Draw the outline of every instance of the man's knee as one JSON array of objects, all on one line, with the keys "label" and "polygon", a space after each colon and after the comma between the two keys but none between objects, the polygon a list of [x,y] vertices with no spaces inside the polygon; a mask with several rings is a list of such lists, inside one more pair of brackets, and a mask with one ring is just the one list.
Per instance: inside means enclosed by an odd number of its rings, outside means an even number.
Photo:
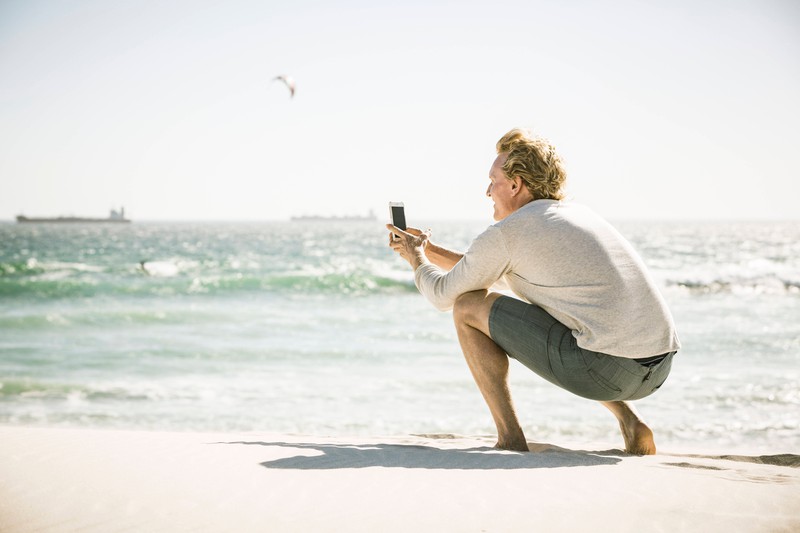
[{"label": "man's knee", "polygon": [[474,325],[483,315],[487,313],[486,306],[492,304],[487,301],[489,293],[485,290],[479,290],[461,294],[455,300],[453,308],[453,318],[456,324],[463,324]]}]

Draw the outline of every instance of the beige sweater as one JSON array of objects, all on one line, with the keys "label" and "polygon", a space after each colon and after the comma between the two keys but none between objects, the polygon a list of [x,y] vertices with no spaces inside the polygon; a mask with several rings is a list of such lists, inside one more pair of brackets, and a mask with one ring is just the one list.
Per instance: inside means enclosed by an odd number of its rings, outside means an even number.
[{"label": "beige sweater", "polygon": [[679,349],[680,344],[670,312],[641,259],[624,237],[590,209],[575,203],[538,199],[522,207],[478,236],[460,261],[448,272],[426,262],[415,271],[415,282],[421,293],[440,310],[450,310],[457,296],[473,290],[506,287],[522,299],[541,307],[571,330],[581,348],[623,357],[638,358],[657,355]]}]

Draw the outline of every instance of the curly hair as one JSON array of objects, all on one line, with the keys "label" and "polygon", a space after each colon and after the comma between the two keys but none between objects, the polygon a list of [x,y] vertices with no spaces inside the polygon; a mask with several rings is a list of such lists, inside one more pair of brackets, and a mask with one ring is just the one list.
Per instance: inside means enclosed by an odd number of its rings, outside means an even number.
[{"label": "curly hair", "polygon": [[563,190],[566,180],[566,172],[563,161],[556,151],[554,146],[546,139],[532,135],[530,131],[515,128],[504,135],[496,144],[497,154],[508,153],[508,157],[502,168],[509,178],[518,176],[523,180],[534,199],[545,199],[562,200],[564,196]]}]

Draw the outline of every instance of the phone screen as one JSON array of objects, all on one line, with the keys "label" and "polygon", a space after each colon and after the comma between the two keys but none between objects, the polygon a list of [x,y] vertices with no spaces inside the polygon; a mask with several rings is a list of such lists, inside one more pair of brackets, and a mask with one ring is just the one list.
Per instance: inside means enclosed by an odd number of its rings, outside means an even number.
[{"label": "phone screen", "polygon": [[407,228],[404,211],[404,206],[400,205],[391,205],[392,224],[395,226],[405,231]]}]

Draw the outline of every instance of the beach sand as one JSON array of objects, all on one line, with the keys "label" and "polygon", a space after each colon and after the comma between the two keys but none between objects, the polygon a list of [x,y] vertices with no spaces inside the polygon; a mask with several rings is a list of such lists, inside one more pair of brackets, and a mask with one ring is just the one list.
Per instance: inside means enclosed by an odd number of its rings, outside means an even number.
[{"label": "beach sand", "polygon": [[493,451],[491,438],[432,435],[355,438],[286,435],[141,432],[109,430],[0,427],[0,530],[4,533],[39,532],[231,532],[334,531],[395,532],[632,531],[800,531],[800,457],[793,455],[726,455],[717,453],[662,450],[657,456],[635,457],[601,446],[531,443],[532,453]]}]

